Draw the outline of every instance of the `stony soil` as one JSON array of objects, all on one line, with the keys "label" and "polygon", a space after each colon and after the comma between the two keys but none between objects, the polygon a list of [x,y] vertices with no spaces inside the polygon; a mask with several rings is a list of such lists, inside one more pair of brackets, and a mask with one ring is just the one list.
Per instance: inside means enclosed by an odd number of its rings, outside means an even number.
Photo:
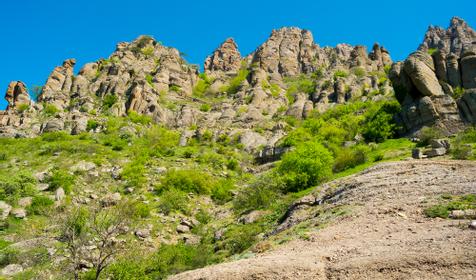
[{"label": "stony soil", "polygon": [[[254,257],[208,267],[175,275],[170,279],[476,279],[476,231],[468,228],[469,220],[450,220],[425,217],[423,210],[430,205],[436,204],[441,194],[461,194],[476,193],[476,163],[467,161],[445,161],[414,160],[380,164],[353,176],[343,178],[325,185],[345,190],[329,202],[328,207],[346,205],[351,209],[349,214],[334,219],[324,227],[307,228],[311,232],[306,240],[297,239]],[[308,215],[308,221],[315,219],[315,215]],[[314,209],[322,206],[307,206]],[[313,212],[307,209],[307,213]]]}]

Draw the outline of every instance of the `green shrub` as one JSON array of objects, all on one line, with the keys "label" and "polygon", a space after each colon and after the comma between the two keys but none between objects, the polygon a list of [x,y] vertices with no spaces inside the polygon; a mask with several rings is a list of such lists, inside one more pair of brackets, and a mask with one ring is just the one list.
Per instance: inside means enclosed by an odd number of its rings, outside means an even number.
[{"label": "green shrub", "polygon": [[227,169],[236,171],[240,169],[240,166],[239,161],[234,158],[231,158],[227,161],[226,165]]},{"label": "green shrub", "polygon": [[48,197],[44,196],[35,196],[37,197],[33,197],[31,205],[27,209],[29,213],[32,213],[38,215],[48,215],[50,209],[53,204],[54,206],[54,201]]},{"label": "green shrub", "polygon": [[357,67],[353,69],[353,74],[358,77],[360,78],[365,76],[366,74],[366,72],[364,68],[360,67]]},{"label": "green shrub", "polygon": [[116,95],[112,94],[108,94],[104,96],[103,101],[103,106],[108,109],[112,107],[118,100],[118,97]]},{"label": "green shrub", "polygon": [[461,141],[465,143],[476,143],[476,128],[472,127],[474,128],[469,128],[464,131],[461,136]]},{"label": "green shrub", "polygon": [[471,145],[467,144],[464,144],[460,141],[455,141],[451,147],[451,152],[452,156],[454,159],[465,160],[469,159],[472,154],[472,149]]},{"label": "green shrub", "polygon": [[211,107],[209,104],[204,103],[204,105],[203,103],[200,107],[200,111],[205,112],[206,112],[210,111]]},{"label": "green shrub", "polygon": [[355,167],[366,162],[367,160],[367,152],[365,147],[358,147],[356,148],[343,148],[338,152],[334,162],[333,171],[337,173],[345,170],[351,168]]},{"label": "green shrub", "polygon": [[270,172],[260,176],[252,181],[250,185],[244,188],[239,192],[237,196],[233,201],[233,206],[234,210],[238,213],[243,213],[259,209],[264,209],[268,207],[275,201],[278,196],[285,188],[280,176],[274,172]]},{"label": "green shrub", "polygon": [[60,111],[57,107],[52,104],[45,104],[44,106],[43,113],[48,116],[52,116],[56,114]]},{"label": "green shrub", "polygon": [[128,112],[128,116],[131,121],[132,122],[138,124],[146,125],[151,123],[152,122],[152,118],[149,116],[143,115],[131,110],[131,111]]},{"label": "green shrub", "polygon": [[209,194],[216,184],[216,180],[212,176],[205,172],[201,172],[196,170],[174,170],[172,169],[167,172],[161,182],[161,186],[159,187],[159,191],[170,189],[175,189],[186,192],[192,192],[198,194]]},{"label": "green shrub", "polygon": [[436,139],[443,137],[443,133],[438,128],[434,127],[423,127],[420,131],[419,136],[420,140],[417,144],[417,146],[422,147],[429,145],[429,144],[431,140]]},{"label": "green shrub", "polygon": [[152,87],[154,87],[153,80],[153,76],[149,74],[148,73],[145,77],[146,82]]},{"label": "green shrub", "polygon": [[203,97],[207,92],[212,82],[213,82],[211,78],[208,77],[205,73],[201,73],[199,76],[199,81],[198,79],[197,83],[193,89],[192,94],[193,96],[198,97]]},{"label": "green shrub", "polygon": [[429,55],[433,55],[434,53],[438,51],[438,49],[436,48],[429,48],[427,51],[427,52]]},{"label": "green shrub", "polygon": [[228,180],[223,180],[218,183],[215,186],[212,190],[211,195],[211,197],[215,203],[219,204],[223,204],[231,200],[233,196],[232,192],[231,191],[234,187],[234,185],[232,181]]},{"label": "green shrub", "polygon": [[144,258],[144,256],[135,256],[132,258],[122,258],[111,264],[107,269],[106,274],[110,279],[115,280],[127,280],[131,279],[142,280],[152,280],[148,275],[147,269],[147,262]]},{"label": "green shrub", "polygon": [[5,161],[7,158],[7,154],[4,152],[0,152],[0,161]]},{"label": "green shrub", "polygon": [[222,87],[220,90],[221,92],[225,92],[228,94],[233,95],[237,93],[241,87],[242,84],[249,74],[249,70],[248,70],[244,68],[240,69],[237,75],[231,79],[227,85]]},{"label": "green shrub", "polygon": [[17,109],[19,113],[22,113],[26,111],[30,108],[30,105],[26,103],[21,103],[23,104],[18,105]]},{"label": "green shrub", "polygon": [[149,46],[145,47],[140,50],[143,55],[147,57],[147,58],[152,56],[154,53],[154,48],[152,46]]},{"label": "green shrub", "polygon": [[96,130],[98,126],[99,128],[99,124],[96,120],[90,119],[87,121],[87,131]]},{"label": "green shrub", "polygon": [[348,72],[347,72],[343,70],[336,70],[334,73],[334,78],[336,78],[340,77],[344,78],[348,77]]},{"label": "green shrub", "polygon": [[227,250],[231,255],[238,254],[243,252],[249,248],[258,240],[258,236],[262,231],[261,225],[253,224],[249,224],[247,225],[235,225],[229,226],[227,231],[225,233],[224,239],[223,249]]},{"label": "green shrub", "polygon": [[167,215],[172,212],[178,212],[187,213],[189,212],[188,203],[189,200],[186,193],[182,191],[172,188],[168,189],[161,193],[159,204],[158,207],[161,212]]},{"label": "green shrub", "polygon": [[4,267],[8,265],[13,263],[17,263],[19,260],[19,252],[15,249],[7,247],[7,248],[4,249],[0,251],[0,267]]},{"label": "green shrub", "polygon": [[331,153],[323,146],[319,143],[310,141],[298,145],[295,150],[289,152],[283,156],[282,160],[277,169],[286,182],[286,192],[296,192],[316,185],[329,178],[332,174],[333,158]]},{"label": "green shrub", "polygon": [[171,85],[169,88],[170,91],[173,91],[178,93],[181,92],[181,87],[177,85]]},{"label": "green shrub", "polygon": [[33,196],[36,192],[35,186],[37,181],[29,174],[22,172],[3,177],[0,177],[0,200],[3,200],[11,202],[15,202],[19,197]]},{"label": "green shrub", "polygon": [[305,75],[299,75],[301,76],[293,77],[289,77],[285,79],[285,83],[286,83],[288,87],[286,91],[286,96],[288,99],[289,104],[294,102],[294,95],[297,93],[304,93],[309,95],[315,92],[316,84],[314,80],[309,77]]},{"label": "green shrub", "polygon": [[164,279],[169,275],[201,267],[213,262],[214,256],[214,252],[210,246],[200,245],[188,245],[181,243],[174,245],[162,245],[156,253],[149,258],[148,269],[149,277],[152,279]]},{"label": "green shrub", "polygon": [[146,218],[150,216],[150,207],[148,204],[142,203],[138,202],[140,203],[134,203],[136,204],[132,205],[134,208],[134,216],[140,218]]},{"label": "green shrub", "polygon": [[49,189],[54,191],[55,190],[61,187],[66,192],[64,193],[69,194],[71,192],[74,185],[76,179],[75,176],[62,169],[56,169],[51,176],[48,181],[49,185]]},{"label": "green shrub", "polygon": [[366,114],[365,120],[365,124],[363,129],[362,134],[367,141],[378,142],[382,142],[387,139],[395,137],[399,128],[394,120],[393,116],[400,111],[400,105],[395,101],[383,103],[381,107],[375,112],[371,111]]}]

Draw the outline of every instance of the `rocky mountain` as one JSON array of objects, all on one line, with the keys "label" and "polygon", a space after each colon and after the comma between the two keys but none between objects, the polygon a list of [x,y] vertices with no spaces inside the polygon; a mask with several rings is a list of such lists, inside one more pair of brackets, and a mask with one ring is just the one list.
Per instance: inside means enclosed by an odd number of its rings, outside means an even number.
[{"label": "rocky mountain", "polygon": [[[268,40],[246,57],[242,57],[233,39],[228,39],[207,58],[204,64],[204,73],[200,74],[197,66],[188,64],[177,49],[164,46],[148,36],[142,36],[130,43],[119,43],[114,53],[108,58],[84,65],[78,75],[74,74],[75,59],[69,59],[53,70],[35,101],[29,98],[27,87],[20,81],[11,82],[7,92],[8,109],[0,113],[0,135],[12,137],[29,137],[52,131],[65,130],[73,134],[77,134],[87,130],[88,120],[100,121],[103,115],[123,116],[132,111],[149,116],[156,122],[182,131],[184,139],[198,137],[205,129],[212,130],[214,135],[226,134],[237,139],[250,151],[262,146],[273,146],[286,132],[280,120],[288,115],[298,119],[307,118],[313,111],[322,112],[335,105],[353,100],[379,99],[391,95],[392,90],[383,70],[392,63],[388,50],[376,44],[369,54],[364,46],[339,45],[334,48],[317,46],[310,31],[294,28],[283,28],[272,32]],[[262,133],[254,132],[259,127]]]},{"label": "rocky mountain", "polygon": [[450,26],[445,30],[439,27],[430,26],[419,49],[413,53],[403,62],[399,62],[393,65],[389,75],[394,87],[396,97],[403,107],[400,116],[401,120],[407,130],[411,132],[416,132],[424,126],[436,126],[450,135],[461,129],[465,123],[476,123],[476,32],[467,25],[462,19],[456,17],[451,20]]}]

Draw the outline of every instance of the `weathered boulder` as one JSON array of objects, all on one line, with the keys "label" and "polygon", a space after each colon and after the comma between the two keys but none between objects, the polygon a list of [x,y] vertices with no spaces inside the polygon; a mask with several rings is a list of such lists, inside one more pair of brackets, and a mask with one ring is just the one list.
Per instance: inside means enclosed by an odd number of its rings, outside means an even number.
[{"label": "weathered boulder", "polygon": [[0,201],[0,218],[1,220],[5,220],[8,216],[10,213],[12,209],[12,206],[3,201]]}]

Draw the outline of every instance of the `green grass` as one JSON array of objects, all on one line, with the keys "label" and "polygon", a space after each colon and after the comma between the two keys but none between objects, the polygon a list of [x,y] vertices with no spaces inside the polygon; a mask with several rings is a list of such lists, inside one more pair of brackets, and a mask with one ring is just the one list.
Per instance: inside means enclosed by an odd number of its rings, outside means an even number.
[{"label": "green grass", "polygon": [[476,194],[468,194],[466,195],[444,195],[439,199],[440,203],[427,208],[424,211],[425,215],[431,218],[439,217],[442,218],[448,218],[453,210],[461,210],[476,209]]}]

